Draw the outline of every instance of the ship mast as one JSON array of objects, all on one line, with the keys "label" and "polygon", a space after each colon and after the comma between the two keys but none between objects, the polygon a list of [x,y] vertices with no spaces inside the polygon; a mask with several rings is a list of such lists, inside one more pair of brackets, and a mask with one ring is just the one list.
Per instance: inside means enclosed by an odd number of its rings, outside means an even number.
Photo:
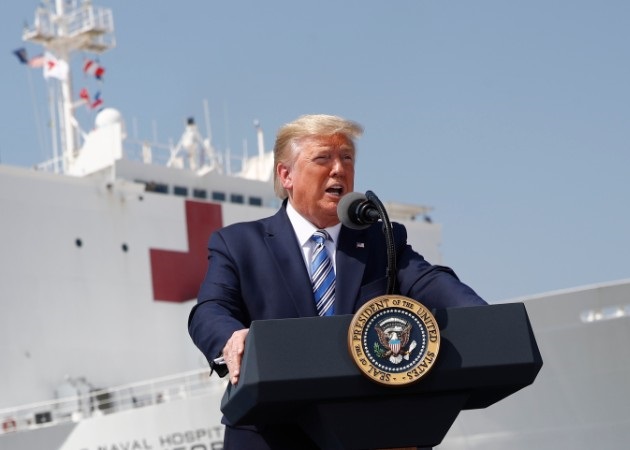
[{"label": "ship mast", "polygon": [[53,145],[58,135],[61,142],[62,156],[62,172],[67,173],[75,160],[79,149],[78,140],[78,125],[74,112],[71,66],[71,59],[74,52],[81,51],[99,54],[115,47],[113,17],[111,9],[94,7],[90,0],[55,0],[54,3],[48,0],[36,9],[34,25],[25,29],[23,35],[23,40],[43,46],[45,50],[53,55],[58,63],[65,64],[69,68],[66,76],[50,81],[59,83],[61,97],[57,98],[59,115],[59,133],[52,129]]}]

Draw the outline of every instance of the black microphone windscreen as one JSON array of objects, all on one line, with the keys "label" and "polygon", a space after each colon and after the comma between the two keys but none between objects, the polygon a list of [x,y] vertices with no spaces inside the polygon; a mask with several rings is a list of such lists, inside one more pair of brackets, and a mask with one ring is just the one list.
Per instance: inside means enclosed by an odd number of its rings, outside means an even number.
[{"label": "black microphone windscreen", "polygon": [[351,192],[342,197],[338,204],[337,211],[338,216],[342,224],[350,228],[359,230],[367,228],[370,224],[359,223],[357,214],[358,208],[360,204],[367,201],[367,198],[364,194],[356,192]]}]

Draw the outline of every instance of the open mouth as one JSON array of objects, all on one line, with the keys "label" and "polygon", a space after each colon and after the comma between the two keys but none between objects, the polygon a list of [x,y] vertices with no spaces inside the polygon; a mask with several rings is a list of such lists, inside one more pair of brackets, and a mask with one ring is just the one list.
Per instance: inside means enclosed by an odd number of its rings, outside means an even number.
[{"label": "open mouth", "polygon": [[333,195],[340,196],[341,196],[343,192],[343,188],[339,186],[333,186],[331,187],[326,189],[326,192]]}]

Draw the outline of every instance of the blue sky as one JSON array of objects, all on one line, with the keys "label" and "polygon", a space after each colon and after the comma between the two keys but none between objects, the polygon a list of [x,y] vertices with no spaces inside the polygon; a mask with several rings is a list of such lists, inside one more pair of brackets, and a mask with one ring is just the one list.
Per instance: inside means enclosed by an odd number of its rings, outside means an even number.
[{"label": "blue sky", "polygon": [[[433,219],[443,225],[443,261],[490,302],[548,291],[630,277],[630,3],[624,0],[590,1],[411,0],[391,1],[230,1],[184,0],[177,2],[102,0],[94,4],[114,10],[117,47],[99,57],[107,73],[99,86],[76,71],[74,88],[100,89],[106,105],[121,110],[129,128],[133,120],[141,137],[151,137],[155,122],[159,140],[178,139],[188,115],[203,123],[203,100],[208,99],[215,146],[240,151],[244,138],[252,152],[256,141],[253,120],[259,119],[266,133],[265,144],[271,148],[276,128],[304,113],[333,113],[353,119],[365,126],[365,135],[359,142],[356,191],[373,190],[381,199],[434,206]],[[36,116],[45,130],[46,92],[41,72],[19,65],[11,50],[24,45],[32,56],[39,49],[21,41],[22,23],[33,23],[36,0],[3,2],[0,8],[0,40],[3,44],[0,122],[4,124],[0,144],[1,163],[28,167],[50,156],[38,137]]]}]

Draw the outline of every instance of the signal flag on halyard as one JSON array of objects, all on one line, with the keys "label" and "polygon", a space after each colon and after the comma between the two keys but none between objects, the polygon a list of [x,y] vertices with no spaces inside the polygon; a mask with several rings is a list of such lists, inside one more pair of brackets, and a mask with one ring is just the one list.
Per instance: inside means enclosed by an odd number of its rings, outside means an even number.
[{"label": "signal flag on halyard", "polygon": [[62,60],[58,60],[55,56],[48,52],[46,52],[44,56],[43,74],[45,79],[52,78],[50,77],[63,81],[67,80],[69,72],[69,68],[68,63]]},{"label": "signal flag on halyard", "polygon": [[35,68],[40,68],[44,66],[44,64],[45,60],[44,55],[39,55],[29,59],[28,64],[30,67]]},{"label": "signal flag on halyard", "polygon": [[96,61],[88,59],[83,66],[83,70],[86,74],[94,76],[96,79],[101,80],[104,73],[105,69],[101,66]]},{"label": "signal flag on halyard", "polygon": [[27,52],[25,48],[20,48],[13,51],[14,54],[22,64],[28,64],[28,59]]},{"label": "signal flag on halyard", "polygon": [[88,90],[86,88],[82,88],[80,91],[79,96],[86,104],[90,106],[91,109],[95,109],[103,104],[103,100],[101,99],[101,95],[100,91],[97,91],[94,97],[94,100],[91,100],[90,97]]},{"label": "signal flag on halyard", "polygon": [[21,63],[29,65],[31,67],[36,68],[43,67],[43,74],[46,79],[52,77],[64,81],[67,79],[69,72],[69,66],[65,61],[59,60],[53,55],[47,51],[44,55],[39,55],[29,59],[25,48],[20,48],[13,51],[13,52]]},{"label": "signal flag on halyard", "polygon": [[99,107],[101,104],[102,106],[103,100],[101,99],[101,95],[100,91],[97,91],[94,97],[94,101],[90,105],[92,109]]},{"label": "signal flag on halyard", "polygon": [[88,92],[86,88],[83,88],[80,90],[79,97],[87,103],[90,103],[90,97]]},{"label": "signal flag on halyard", "polygon": [[25,64],[33,68],[43,67],[44,59],[44,55],[39,55],[35,57],[29,58],[27,52],[25,48],[20,48],[13,51],[14,54],[18,59],[20,63]]}]

